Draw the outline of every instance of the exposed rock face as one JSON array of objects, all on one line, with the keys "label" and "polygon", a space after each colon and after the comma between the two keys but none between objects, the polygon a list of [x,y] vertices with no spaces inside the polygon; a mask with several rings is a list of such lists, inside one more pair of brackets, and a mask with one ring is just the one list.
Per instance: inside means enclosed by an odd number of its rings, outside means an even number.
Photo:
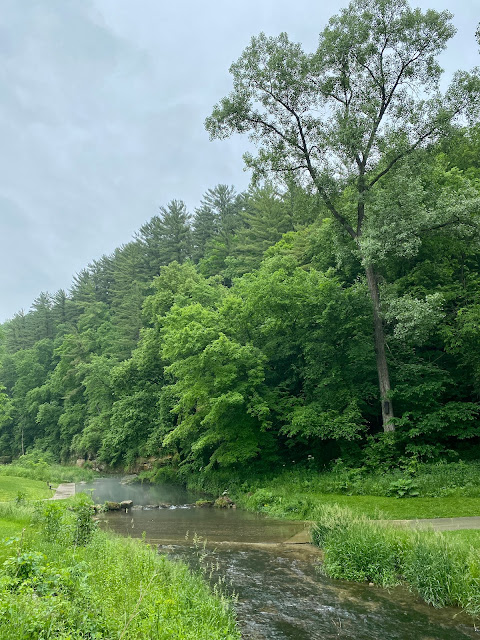
[{"label": "exposed rock face", "polygon": [[122,509],[124,510],[131,509],[133,505],[133,501],[131,500],[125,500],[120,503],[121,510]]},{"label": "exposed rock face", "polygon": [[85,464],[86,460],[83,458],[78,458],[76,461],[76,466],[81,467],[83,467]]}]

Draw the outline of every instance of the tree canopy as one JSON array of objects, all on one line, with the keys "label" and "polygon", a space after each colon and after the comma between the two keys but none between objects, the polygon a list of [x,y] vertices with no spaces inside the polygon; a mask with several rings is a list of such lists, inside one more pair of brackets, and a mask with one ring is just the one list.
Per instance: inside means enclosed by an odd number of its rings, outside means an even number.
[{"label": "tree canopy", "polygon": [[379,463],[412,457],[425,460],[471,455],[480,440],[480,162],[479,83],[477,71],[458,71],[447,90],[441,94],[438,56],[454,33],[449,12],[412,10],[404,0],[356,0],[327,23],[314,53],[307,53],[284,34],[277,37],[256,36],[231,68],[234,90],[214,108],[206,126],[214,138],[247,133],[255,144],[245,162],[253,171],[251,186],[243,193],[224,183],[208,187],[190,216],[182,199],[173,199],[139,229],[132,240],[80,270],[68,291],[41,292],[28,311],[20,311],[0,328],[0,456],[19,455],[33,448],[53,452],[61,461],[83,457],[125,467],[149,455],[186,472],[209,473],[215,469],[269,468],[314,460],[319,469],[338,459],[357,462],[367,455]]}]

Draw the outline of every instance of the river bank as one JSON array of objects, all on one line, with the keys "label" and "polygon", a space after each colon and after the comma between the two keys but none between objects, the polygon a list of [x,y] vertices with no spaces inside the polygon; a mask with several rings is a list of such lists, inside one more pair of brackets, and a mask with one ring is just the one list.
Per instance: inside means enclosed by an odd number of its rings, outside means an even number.
[{"label": "river bank", "polygon": [[0,640],[33,640],[40,637],[44,640],[79,640],[84,638],[134,640],[141,638],[156,640],[175,638],[179,640],[240,640],[231,600],[223,595],[220,587],[210,588],[199,572],[192,573],[185,564],[169,560],[143,541],[117,537],[99,530],[92,519],[93,509],[91,499],[82,494],[66,500],[0,504]]},{"label": "river bank", "polygon": [[[230,482],[219,474],[205,480],[198,477],[189,478],[188,485],[219,491],[224,487],[242,508],[278,518],[313,521],[311,540],[324,551],[321,572],[333,578],[376,584],[386,587],[402,584],[434,607],[457,606],[476,618],[480,613],[480,532],[470,531],[438,533],[430,530],[412,531],[397,521],[431,518],[448,518],[480,516],[480,477],[478,464],[455,463],[436,465],[418,465],[414,472],[402,470],[379,474],[348,470],[319,474],[303,469],[268,476],[246,479],[232,478]],[[377,491],[378,495],[368,495],[366,491]],[[470,519],[471,526],[479,526],[476,521]]]}]

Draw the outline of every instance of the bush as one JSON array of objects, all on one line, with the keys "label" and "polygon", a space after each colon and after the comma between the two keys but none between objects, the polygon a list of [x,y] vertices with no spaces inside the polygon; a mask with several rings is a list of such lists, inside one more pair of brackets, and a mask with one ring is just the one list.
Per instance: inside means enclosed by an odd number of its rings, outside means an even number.
[{"label": "bush", "polygon": [[69,501],[57,501],[38,503],[36,510],[36,521],[40,526],[44,540],[66,546],[85,546],[90,540],[98,525],[92,518],[94,511],[93,500],[81,492]]}]

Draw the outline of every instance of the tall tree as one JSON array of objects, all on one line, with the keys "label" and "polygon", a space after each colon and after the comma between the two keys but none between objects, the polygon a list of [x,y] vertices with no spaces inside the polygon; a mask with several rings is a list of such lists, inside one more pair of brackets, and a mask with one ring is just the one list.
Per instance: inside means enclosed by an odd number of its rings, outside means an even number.
[{"label": "tall tree", "polygon": [[180,200],[172,200],[165,206],[160,207],[160,215],[154,217],[147,223],[141,227],[138,237],[145,249],[148,268],[153,270],[152,275],[157,275],[162,266],[174,261],[181,263],[191,256],[191,239],[190,216],[187,211],[185,203]]},{"label": "tall tree", "polygon": [[[246,163],[255,173],[296,174],[316,190],[336,223],[338,232],[350,236],[352,248],[362,259],[373,311],[373,329],[384,431],[394,430],[389,373],[375,257],[365,251],[365,227],[374,225],[375,211],[369,207],[376,189],[384,177],[417,149],[445,136],[453,122],[471,109],[480,94],[480,82],[477,75],[458,71],[449,90],[442,96],[438,88],[442,70],[436,59],[454,33],[450,12],[412,10],[406,0],[355,0],[332,19],[321,34],[316,52],[308,55],[284,33],[273,39],[262,34],[254,37],[237,62],[232,65],[233,91],[216,106],[205,124],[212,138],[224,138],[236,133],[248,133],[259,148],[258,155],[246,154]],[[340,198],[346,187],[351,195],[350,199]]]}]

